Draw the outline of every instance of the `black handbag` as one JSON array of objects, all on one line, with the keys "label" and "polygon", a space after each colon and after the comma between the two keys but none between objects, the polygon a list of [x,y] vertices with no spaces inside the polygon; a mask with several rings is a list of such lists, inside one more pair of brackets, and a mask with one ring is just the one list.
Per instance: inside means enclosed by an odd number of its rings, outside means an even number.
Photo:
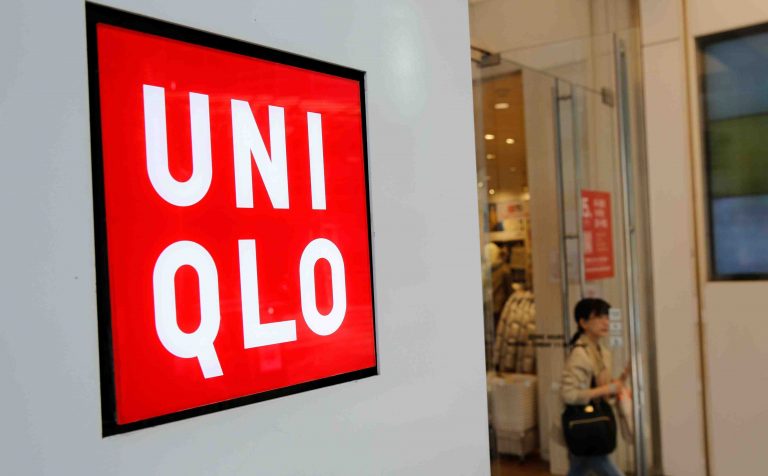
[{"label": "black handbag", "polygon": [[[564,437],[569,451],[576,456],[594,456],[611,454],[615,449],[617,428],[616,419],[610,404],[600,396],[586,405],[567,405],[562,414],[562,425]],[[593,375],[591,387],[595,388],[595,379]]]}]

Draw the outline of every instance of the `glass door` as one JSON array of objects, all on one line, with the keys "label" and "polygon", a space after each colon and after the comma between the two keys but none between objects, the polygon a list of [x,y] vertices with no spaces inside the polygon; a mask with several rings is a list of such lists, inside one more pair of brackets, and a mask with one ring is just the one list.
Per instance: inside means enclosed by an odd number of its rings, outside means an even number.
[{"label": "glass door", "polygon": [[600,297],[612,304],[610,334],[603,344],[611,350],[613,372],[616,376],[631,362],[633,435],[619,436],[614,461],[627,474],[646,475],[653,466],[653,416],[646,369],[652,361],[652,348],[646,340],[651,303],[647,295],[648,270],[643,249],[645,229],[640,163],[632,135],[637,133],[628,114],[630,101],[628,73],[619,53],[630,46],[616,38],[616,89],[595,90],[498,58],[473,64],[479,214],[484,276],[486,349],[492,475],[565,474],[568,468],[567,451],[555,433],[562,409],[559,383],[568,349],[567,342],[575,330],[573,307],[583,297]]},{"label": "glass door", "polygon": [[[626,216],[624,201],[625,194],[616,125],[615,101],[610,93],[600,93],[557,79],[552,93],[556,120],[557,161],[560,223],[560,238],[561,282],[563,326],[567,338],[577,330],[572,311],[579,300],[586,297],[600,297],[611,304],[610,323],[610,334],[602,344],[611,350],[611,365],[615,377],[632,361],[631,307],[634,296],[628,273],[629,262],[624,237],[624,223]],[[636,437],[628,432],[618,438],[618,445],[614,457],[615,463],[625,471],[643,474],[636,466],[633,448],[637,447]]]}]

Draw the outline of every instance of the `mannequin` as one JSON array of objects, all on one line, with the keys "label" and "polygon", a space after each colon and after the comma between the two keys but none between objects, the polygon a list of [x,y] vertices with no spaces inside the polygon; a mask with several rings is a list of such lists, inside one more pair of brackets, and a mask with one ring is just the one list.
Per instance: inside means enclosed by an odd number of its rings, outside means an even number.
[{"label": "mannequin", "polygon": [[486,265],[490,266],[490,272],[492,284],[492,301],[494,320],[494,328],[498,324],[501,312],[508,297],[511,293],[512,289],[512,280],[510,266],[503,260],[502,251],[496,243],[487,243],[484,249]]}]

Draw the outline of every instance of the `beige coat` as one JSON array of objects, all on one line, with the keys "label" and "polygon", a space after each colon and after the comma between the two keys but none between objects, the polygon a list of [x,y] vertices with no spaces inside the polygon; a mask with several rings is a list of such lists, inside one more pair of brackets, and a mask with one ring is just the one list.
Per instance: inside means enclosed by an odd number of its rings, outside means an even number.
[{"label": "beige coat", "polygon": [[596,377],[596,386],[604,385],[611,382],[611,354],[607,348],[594,342],[583,334],[577,341],[568,357],[562,374],[560,394],[564,403],[570,405],[583,405],[589,403],[588,392],[590,388],[592,376]]},{"label": "beige coat", "polygon": [[[576,342],[565,363],[562,375],[560,388],[561,404],[556,414],[561,414],[563,409],[562,404],[575,405],[585,405],[589,403],[588,392],[590,388],[592,376],[596,375],[596,385],[600,386],[611,382],[611,355],[609,350],[600,344],[596,344],[583,334]],[[554,442],[562,446],[566,446],[561,426],[560,417],[552,418],[551,436]]]}]

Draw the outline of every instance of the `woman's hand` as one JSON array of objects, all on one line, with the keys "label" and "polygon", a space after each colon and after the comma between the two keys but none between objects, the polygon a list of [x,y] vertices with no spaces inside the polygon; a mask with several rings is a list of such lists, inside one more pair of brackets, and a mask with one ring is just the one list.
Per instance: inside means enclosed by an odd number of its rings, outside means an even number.
[{"label": "woman's hand", "polygon": [[631,360],[626,366],[619,378],[622,382],[622,383],[625,382],[630,375],[631,373]]},{"label": "woman's hand", "polygon": [[605,397],[609,397],[618,395],[623,389],[624,385],[621,379],[615,379],[610,383],[600,388],[601,392],[600,396]]},{"label": "woman's hand", "polygon": [[590,399],[601,397],[609,397],[617,395],[624,389],[624,384],[621,379],[616,379],[611,382],[607,384],[591,389],[589,396]]}]

